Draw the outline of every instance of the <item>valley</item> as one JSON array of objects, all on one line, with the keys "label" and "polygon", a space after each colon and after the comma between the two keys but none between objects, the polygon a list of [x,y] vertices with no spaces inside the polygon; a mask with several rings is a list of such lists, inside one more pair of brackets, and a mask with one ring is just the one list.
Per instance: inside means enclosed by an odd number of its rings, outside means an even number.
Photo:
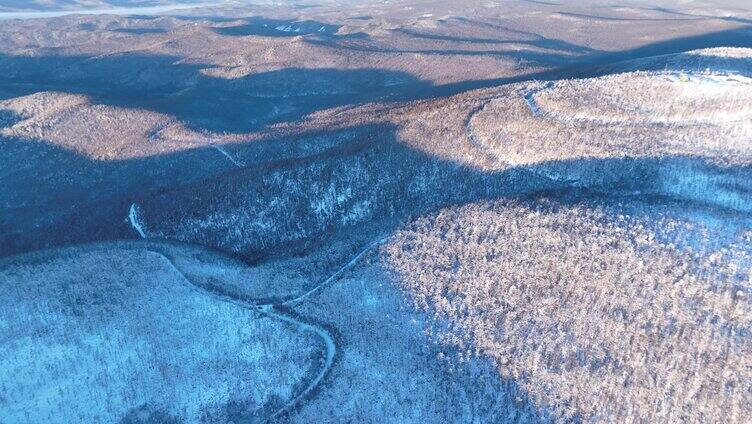
[{"label": "valley", "polygon": [[241,422],[744,422],[750,411],[752,247],[752,10],[742,2],[693,1],[680,6],[658,2],[458,2],[401,0],[376,4],[365,2],[186,4],[147,2],[145,15],[98,12],[129,6],[108,2],[68,5],[57,10],[2,5],[2,13],[66,13],[61,16],[0,21],[0,254],[0,356],[11,360],[0,368],[0,422],[236,423]]}]

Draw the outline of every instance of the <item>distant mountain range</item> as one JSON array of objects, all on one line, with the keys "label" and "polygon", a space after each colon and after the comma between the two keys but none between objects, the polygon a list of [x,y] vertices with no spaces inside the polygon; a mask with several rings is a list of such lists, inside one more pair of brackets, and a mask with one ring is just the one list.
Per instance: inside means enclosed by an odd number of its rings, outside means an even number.
[{"label": "distant mountain range", "polygon": [[154,7],[179,4],[194,5],[194,4],[209,3],[202,0],[50,0],[2,0],[0,3],[0,12],[5,11],[38,11],[79,10],[117,8],[148,7]]}]

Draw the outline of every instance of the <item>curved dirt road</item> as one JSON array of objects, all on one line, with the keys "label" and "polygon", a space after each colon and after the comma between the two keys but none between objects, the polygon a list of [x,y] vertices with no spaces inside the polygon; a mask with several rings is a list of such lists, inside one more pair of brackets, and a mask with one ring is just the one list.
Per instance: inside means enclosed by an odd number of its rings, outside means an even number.
[{"label": "curved dirt road", "polygon": [[254,309],[260,313],[281,321],[298,326],[302,331],[306,331],[314,334],[321,338],[325,345],[324,360],[320,370],[300,392],[269,416],[266,421],[273,421],[292,410],[318,386],[332,367],[337,351],[334,338],[327,330],[296,318],[282,311],[286,308],[292,308],[303,303],[312,296],[334,282],[355,265],[374,248],[384,243],[387,238],[383,237],[371,243],[357,254],[346,264],[325,280],[306,292],[294,298],[277,303],[255,303],[237,298],[232,296],[207,290],[190,280],[182,270],[177,266],[169,253],[150,246],[147,250],[164,258],[170,266],[183,276],[184,282],[194,290],[224,302],[228,302],[245,308]]}]

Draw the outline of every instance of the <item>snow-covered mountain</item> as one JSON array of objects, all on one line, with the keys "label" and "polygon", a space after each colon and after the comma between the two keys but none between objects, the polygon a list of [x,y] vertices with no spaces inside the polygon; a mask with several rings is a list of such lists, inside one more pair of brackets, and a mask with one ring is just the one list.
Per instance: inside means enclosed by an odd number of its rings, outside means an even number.
[{"label": "snow-covered mountain", "polygon": [[[647,8],[644,2],[406,1],[390,2],[263,4],[203,9],[163,16],[101,14],[1,21],[0,32],[0,359],[0,422],[120,422],[124,423],[229,422],[487,423],[506,422],[746,422],[752,413],[752,265],[752,15],[744,4],[693,1]],[[37,2],[35,7],[158,7],[157,2]]]}]

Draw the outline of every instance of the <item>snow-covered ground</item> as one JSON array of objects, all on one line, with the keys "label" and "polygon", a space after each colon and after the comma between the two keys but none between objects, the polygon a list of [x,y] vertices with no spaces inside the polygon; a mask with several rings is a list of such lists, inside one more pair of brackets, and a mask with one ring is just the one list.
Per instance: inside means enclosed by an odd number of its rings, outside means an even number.
[{"label": "snow-covered ground", "polygon": [[[319,389],[320,384],[333,366],[337,348],[334,337],[327,329],[310,323],[299,317],[286,313],[289,309],[302,304],[315,295],[340,279],[342,275],[357,265],[369,253],[386,240],[379,239],[368,245],[330,276],[311,289],[285,301],[266,301],[249,299],[236,290],[246,282],[217,285],[217,281],[226,281],[239,268],[238,264],[219,255],[192,249],[192,256],[174,246],[166,245],[154,247],[151,251],[160,253],[177,272],[184,276],[186,281],[206,294],[215,298],[254,309],[267,316],[294,327],[305,333],[309,333],[318,337],[324,345],[321,363],[319,367],[302,387],[268,415],[269,419],[274,420],[294,409],[315,390]],[[203,259],[200,263],[196,263],[196,257]],[[207,266],[207,259],[214,260]]]},{"label": "snow-covered ground", "polygon": [[462,348],[493,360],[501,377],[514,379],[538,405],[547,405],[562,422],[665,422],[682,421],[745,422],[750,413],[752,356],[750,301],[752,286],[752,227],[749,220],[727,212],[674,202],[625,198],[562,198],[543,196],[532,201],[510,201],[480,202],[446,209],[418,218],[397,233],[384,248],[384,259],[415,306],[435,318],[435,336],[445,344]]},{"label": "snow-covered ground", "polygon": [[[52,166],[32,155],[15,154],[27,173],[9,172],[9,183],[58,179],[85,193],[80,165],[95,164],[87,179],[101,191],[89,198],[95,206],[116,205],[110,222],[77,212],[79,233],[92,238],[131,236],[180,240],[236,253],[253,266],[210,250],[145,243],[74,249],[2,263],[0,277],[0,353],[8,365],[0,366],[0,421],[168,421],[244,422],[277,417],[295,422],[547,422],[550,404],[565,418],[616,421],[626,409],[661,422],[708,410],[739,420],[748,414],[749,356],[728,340],[749,335],[746,272],[749,263],[750,225],[737,217],[752,211],[749,144],[750,82],[743,70],[723,65],[706,72],[637,72],[581,81],[529,82],[395,106],[390,98],[328,110],[319,92],[349,93],[348,87],[375,80],[410,91],[423,83],[409,76],[460,70],[469,82],[507,74],[495,64],[493,75],[481,73],[483,50],[443,52],[454,44],[507,46],[495,26],[476,36],[485,23],[471,19],[442,33],[439,20],[395,44],[388,40],[400,27],[354,26],[338,32],[356,37],[283,38],[331,28],[300,26],[297,21],[270,21],[264,40],[253,39],[254,22],[87,18],[63,19],[93,34],[64,25],[55,34],[75,33],[77,37],[13,42],[8,68],[19,77],[40,66],[35,52],[45,57],[55,46],[79,43],[84,65],[66,66],[65,57],[51,57],[50,63],[71,74],[88,78],[91,64],[102,64],[101,74],[132,66],[133,72],[117,74],[120,80],[176,86],[169,102],[156,102],[158,110],[99,105],[98,91],[49,78],[63,92],[7,101],[7,148],[64,157]],[[282,117],[302,89],[315,105],[255,133],[257,127],[215,126],[225,110],[239,122],[255,119],[253,102],[230,102],[250,90],[280,100],[267,109]],[[400,73],[339,78],[348,46],[376,50],[375,68],[397,65]],[[53,206],[82,203],[53,186],[42,193],[22,187],[2,201],[13,207],[41,199]],[[254,82],[272,57],[281,70],[300,65],[306,72],[272,74]],[[726,369],[710,360],[709,344],[733,352]],[[618,200],[568,205],[572,192],[598,198],[605,192]],[[107,27],[111,44],[91,50],[88,37]],[[381,245],[381,236],[409,217],[417,219]],[[730,385],[716,391],[685,382],[729,381]],[[215,92],[195,89],[206,78],[224,94],[206,102]],[[52,231],[40,226],[39,244],[56,245]],[[479,200],[536,195],[529,203]],[[521,40],[553,53],[550,39]],[[661,201],[687,211],[681,223]],[[365,49],[358,54],[358,68],[370,68]],[[111,57],[145,56],[123,66]],[[712,273],[736,260],[727,278]],[[712,362],[694,375],[688,367],[702,361]],[[668,366],[649,362],[658,356],[676,360]],[[329,70],[322,81],[307,69]],[[39,147],[58,144],[65,155]],[[88,96],[61,93],[77,87]],[[128,192],[112,188],[128,180]],[[452,79],[426,79],[436,86]],[[610,204],[626,197],[631,206]],[[45,177],[56,166],[66,172]],[[531,70],[521,58],[518,71]],[[678,375],[678,386],[663,384]]]},{"label": "snow-covered ground", "polygon": [[255,310],[219,300],[198,290],[160,254],[129,246],[108,245],[94,248],[69,249],[6,260],[0,270],[0,292],[4,301],[0,307],[0,329],[2,365],[0,369],[0,416],[3,422],[115,422],[129,415],[145,415],[155,422],[162,422],[169,417],[189,422],[226,422],[265,417],[293,397],[308,377],[311,360],[321,352],[320,340],[297,326],[259,315]]},{"label": "snow-covered ground", "polygon": [[[0,402],[0,416],[9,422],[166,422],[172,420],[188,422],[238,422],[289,419],[294,422],[329,422],[358,417],[359,422],[378,422],[387,407],[399,422],[443,422],[460,417],[462,421],[514,418],[518,421],[535,421],[544,416],[511,382],[501,382],[488,362],[479,358],[456,362],[455,353],[426,340],[424,318],[406,308],[405,302],[385,270],[374,264],[382,238],[366,247],[316,288],[279,304],[256,304],[239,293],[226,295],[227,282],[237,280],[240,265],[221,255],[196,247],[150,242],[129,242],[57,250],[13,258],[0,264],[0,293],[7,302],[3,303],[0,335],[5,341],[0,352],[6,360],[0,370],[0,382],[4,395]],[[264,285],[263,281],[242,281],[247,285]]]},{"label": "snow-covered ground", "polygon": [[522,94],[533,116],[568,122],[587,122],[605,125],[616,124],[664,125],[669,124],[749,124],[752,120],[752,109],[749,105],[752,91],[752,78],[734,71],[708,70],[701,72],[643,72],[619,74],[588,80],[565,81],[557,84],[549,83],[540,88],[525,90]]},{"label": "snow-covered ground", "polygon": [[468,145],[495,159],[484,166],[502,170],[515,168],[553,180],[568,182],[574,189],[529,201],[478,202],[419,217],[400,231],[384,249],[415,305],[433,313],[447,343],[470,347],[495,360],[501,376],[514,376],[540,404],[548,405],[567,419],[589,422],[690,420],[695,421],[744,422],[749,414],[750,304],[752,260],[752,81],[752,49],[704,51],[699,62],[694,53],[659,59],[671,62],[666,71],[634,70],[598,78],[527,83],[504,90],[472,111],[465,128]]},{"label": "snow-covered ground", "polygon": [[530,402],[514,381],[500,379],[492,364],[485,358],[468,355],[449,346],[437,344],[426,332],[431,327],[424,315],[412,309],[379,255],[371,254],[334,284],[317,293],[298,310],[305,315],[315,315],[318,321],[335,330],[338,337],[338,358],[328,378],[315,396],[302,403],[296,413],[290,416],[291,423],[333,422],[384,423],[489,423],[502,422],[531,423],[547,422],[546,410]]},{"label": "snow-covered ground", "polygon": [[[752,50],[738,49],[734,51],[735,68],[722,57],[717,58],[719,68],[713,68],[711,57],[703,58],[710,67],[699,71],[640,71],[620,73],[597,78],[528,84],[518,91],[518,96],[502,95],[490,101],[469,119],[466,131],[471,144],[496,159],[497,166],[519,167],[556,181],[570,181],[577,186],[596,187],[607,192],[615,186],[630,192],[659,194],[746,212],[752,211],[752,167],[752,79],[749,75],[752,62]],[[679,67],[682,61],[675,59],[672,63],[673,68]],[[680,57],[693,58],[693,52]]]},{"label": "snow-covered ground", "polygon": [[708,69],[705,73],[700,73],[691,71],[687,72],[674,72],[662,74],[666,79],[672,82],[693,83],[702,87],[713,88],[718,85],[728,85],[732,86],[751,85],[752,79],[748,76],[739,74],[735,71],[729,71],[725,72],[721,70],[712,70]]}]

